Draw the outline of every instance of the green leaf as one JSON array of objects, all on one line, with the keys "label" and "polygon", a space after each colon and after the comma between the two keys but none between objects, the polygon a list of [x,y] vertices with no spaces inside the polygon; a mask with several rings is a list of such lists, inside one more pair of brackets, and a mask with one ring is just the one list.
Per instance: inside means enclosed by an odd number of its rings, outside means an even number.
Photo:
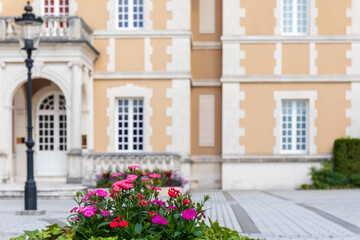
[{"label": "green leaf", "polygon": [[108,225],[112,222],[103,222],[97,225],[98,230],[99,229],[103,226],[106,225]]},{"label": "green leaf", "polygon": [[24,233],[30,237],[31,238],[35,238],[37,233],[39,233],[39,230],[31,231],[24,230]]},{"label": "green leaf", "polygon": [[199,237],[202,236],[201,232],[199,231],[194,231],[193,233],[197,236]]},{"label": "green leaf", "polygon": [[180,217],[180,213],[176,213],[175,215],[174,213],[174,219],[176,220]]},{"label": "green leaf", "polygon": [[174,237],[176,237],[181,234],[183,234],[179,231],[177,231],[174,233]]},{"label": "green leaf", "polygon": [[135,230],[133,231],[137,234],[140,234],[142,230],[143,226],[142,228],[142,224],[138,223],[135,225]]}]

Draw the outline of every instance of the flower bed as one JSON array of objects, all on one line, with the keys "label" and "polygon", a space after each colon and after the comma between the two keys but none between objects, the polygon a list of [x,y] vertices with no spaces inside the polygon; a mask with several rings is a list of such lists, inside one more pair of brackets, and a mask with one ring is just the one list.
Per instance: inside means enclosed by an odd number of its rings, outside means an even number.
[{"label": "flower bed", "polygon": [[106,239],[110,240],[123,239],[153,240],[168,239],[250,239],[248,238],[239,236],[239,233],[230,229],[219,226],[217,222],[214,223],[210,221],[211,225],[208,226],[202,221],[206,218],[204,204],[210,197],[205,195],[203,200],[197,203],[193,202],[190,195],[184,195],[178,190],[172,187],[168,192],[168,199],[165,201],[159,200],[158,196],[160,189],[160,174],[154,173],[149,173],[148,176],[142,176],[142,171],[137,169],[139,166],[131,166],[125,180],[121,173],[113,176],[118,178],[112,186],[110,192],[100,189],[83,193],[78,191],[75,201],[78,205],[70,210],[71,214],[68,218],[69,226],[61,228],[56,225],[49,226],[48,229],[40,231],[36,230],[32,232],[26,231],[26,235],[14,239],[60,239]]},{"label": "flower bed", "polygon": [[[159,180],[159,185],[162,187],[184,187],[184,185],[188,183],[188,181],[184,179],[181,175],[171,170],[161,170],[157,169],[151,172],[148,170],[141,171],[140,176],[149,176],[150,173],[155,173],[160,175]],[[126,179],[127,175],[131,174],[131,173],[130,169],[122,173],[113,173],[109,171],[104,172],[100,174],[96,175],[96,187],[99,188],[110,188],[114,183],[114,182],[122,179]]]}]

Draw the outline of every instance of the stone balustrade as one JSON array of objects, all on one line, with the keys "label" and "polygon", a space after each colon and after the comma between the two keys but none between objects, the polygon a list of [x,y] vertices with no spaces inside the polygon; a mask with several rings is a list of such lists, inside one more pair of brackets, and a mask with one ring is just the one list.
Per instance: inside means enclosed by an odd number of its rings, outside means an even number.
[{"label": "stone balustrade", "polygon": [[175,172],[180,172],[180,167],[182,158],[180,155],[172,153],[82,153],[82,174],[83,178],[82,180],[83,184],[90,185],[90,186],[95,185],[95,179],[96,175],[106,171],[117,172],[121,172],[126,170],[128,166],[137,165],[142,169],[147,169],[151,171],[155,169],[167,170],[171,170]]},{"label": "stone balustrade", "polygon": [[[41,39],[42,42],[61,41],[85,41],[91,44],[92,42],[92,35],[93,31],[86,23],[82,18],[75,16],[64,16],[62,17],[42,17],[44,23],[42,28]],[[15,17],[0,17],[0,41],[17,41],[16,37],[15,22]]]}]

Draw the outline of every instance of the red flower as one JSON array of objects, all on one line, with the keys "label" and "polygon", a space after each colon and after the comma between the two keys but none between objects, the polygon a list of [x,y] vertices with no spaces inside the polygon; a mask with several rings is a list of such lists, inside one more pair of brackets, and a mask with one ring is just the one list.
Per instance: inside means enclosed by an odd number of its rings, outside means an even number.
[{"label": "red flower", "polygon": [[168,194],[169,196],[174,198],[175,197],[178,195],[174,192],[173,191],[169,191]]},{"label": "red flower", "polygon": [[119,225],[119,223],[115,221],[114,220],[111,224],[110,222],[110,227],[113,228],[120,226]]},{"label": "red flower", "polygon": [[124,227],[128,226],[128,222],[126,221],[121,221],[119,224],[120,227]]},{"label": "red flower", "polygon": [[185,199],[184,202],[185,205],[188,205],[190,203],[188,199]]},{"label": "red flower", "polygon": [[152,216],[156,214],[155,212],[149,211],[148,210],[148,214]]},{"label": "red flower", "polygon": [[144,200],[142,200],[138,202],[138,205],[141,206],[147,206],[147,202]]},{"label": "red flower", "polygon": [[121,219],[121,217],[118,217],[113,220],[113,221],[117,221]]}]

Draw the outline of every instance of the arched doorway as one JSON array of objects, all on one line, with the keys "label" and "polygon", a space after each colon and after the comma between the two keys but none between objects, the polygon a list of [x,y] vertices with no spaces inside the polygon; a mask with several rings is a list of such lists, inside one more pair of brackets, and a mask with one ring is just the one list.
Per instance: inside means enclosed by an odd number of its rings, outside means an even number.
[{"label": "arched doorway", "polygon": [[51,93],[47,93],[40,101],[36,109],[36,155],[37,161],[35,174],[38,176],[53,176],[55,177],[66,176],[67,172],[67,159],[66,155],[67,147],[67,126],[66,103],[64,95],[59,91],[52,91]]}]

